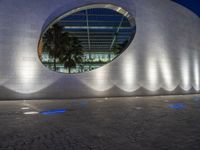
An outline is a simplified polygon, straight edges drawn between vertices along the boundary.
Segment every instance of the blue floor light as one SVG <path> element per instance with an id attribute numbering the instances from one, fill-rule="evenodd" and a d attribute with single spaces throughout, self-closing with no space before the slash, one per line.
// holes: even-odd
<path id="1" fill-rule="evenodd" d="M 81 101 L 80 102 L 80 107 L 86 107 L 88 104 L 88 102 L 83 100 Z"/>
<path id="2" fill-rule="evenodd" d="M 200 101 L 200 98 L 196 96 L 196 97 L 193 98 L 194 101 Z"/>
<path id="3" fill-rule="evenodd" d="M 54 109 L 56 110 L 52 110 L 44 111 L 40 112 L 40 114 L 44 115 L 48 115 L 59 114 L 64 113 L 68 110 L 66 109 Z"/>
<path id="4" fill-rule="evenodd" d="M 177 109 L 177 110 L 186 108 L 186 105 L 182 103 L 177 103 L 169 105 L 169 108 L 173 109 Z"/>

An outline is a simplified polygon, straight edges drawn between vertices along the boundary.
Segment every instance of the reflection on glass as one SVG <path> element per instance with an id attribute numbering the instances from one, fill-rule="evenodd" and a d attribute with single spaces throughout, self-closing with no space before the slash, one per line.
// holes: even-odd
<path id="1" fill-rule="evenodd" d="M 79 73 L 93 70 L 98 68 L 110 62 L 122 53 L 129 44 L 134 37 L 136 28 L 134 19 L 124 10 L 122 8 L 110 5 L 113 8 L 88 8 L 86 9 L 82 8 L 78 11 L 74 11 L 70 15 L 66 15 L 56 22 L 48 27 L 42 35 L 40 41 L 38 50 L 40 59 L 43 64 L 50 69 L 54 71 L 65 73 Z M 114 10 L 121 10 L 118 12 Z"/>

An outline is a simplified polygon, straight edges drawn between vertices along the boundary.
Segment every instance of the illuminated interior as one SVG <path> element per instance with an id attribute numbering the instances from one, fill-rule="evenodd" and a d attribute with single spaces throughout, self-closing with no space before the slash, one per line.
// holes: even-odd
<path id="1" fill-rule="evenodd" d="M 73 10 L 69 13 L 65 14 L 53 23 L 49 25 L 47 29 L 43 33 L 41 37 L 38 50 L 40 59 L 45 66 L 51 70 L 63 73 L 80 73 L 90 71 L 98 68 L 112 61 L 124 51 L 128 46 L 131 42 L 135 35 L 136 30 L 136 26 L 135 21 L 128 12 L 123 9 L 123 8 L 111 5 L 96 5 L 96 8 L 84 7 Z"/>

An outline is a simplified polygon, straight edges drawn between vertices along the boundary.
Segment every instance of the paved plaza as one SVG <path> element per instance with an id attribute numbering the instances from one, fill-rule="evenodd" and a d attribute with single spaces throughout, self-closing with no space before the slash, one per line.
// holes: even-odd
<path id="1" fill-rule="evenodd" d="M 200 95 L 190 95 L 188 96 L 139 97 L 117 98 L 106 98 L 67 100 L 34 100 L 12 101 L 0 101 L 0 150 L 200 150 Z"/>

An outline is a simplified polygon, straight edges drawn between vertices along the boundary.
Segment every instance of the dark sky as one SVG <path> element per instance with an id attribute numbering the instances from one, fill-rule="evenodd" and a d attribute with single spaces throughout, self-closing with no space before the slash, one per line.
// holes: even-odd
<path id="1" fill-rule="evenodd" d="M 186 7 L 191 10 L 195 13 L 200 17 L 200 0 L 172 0 Z"/>

